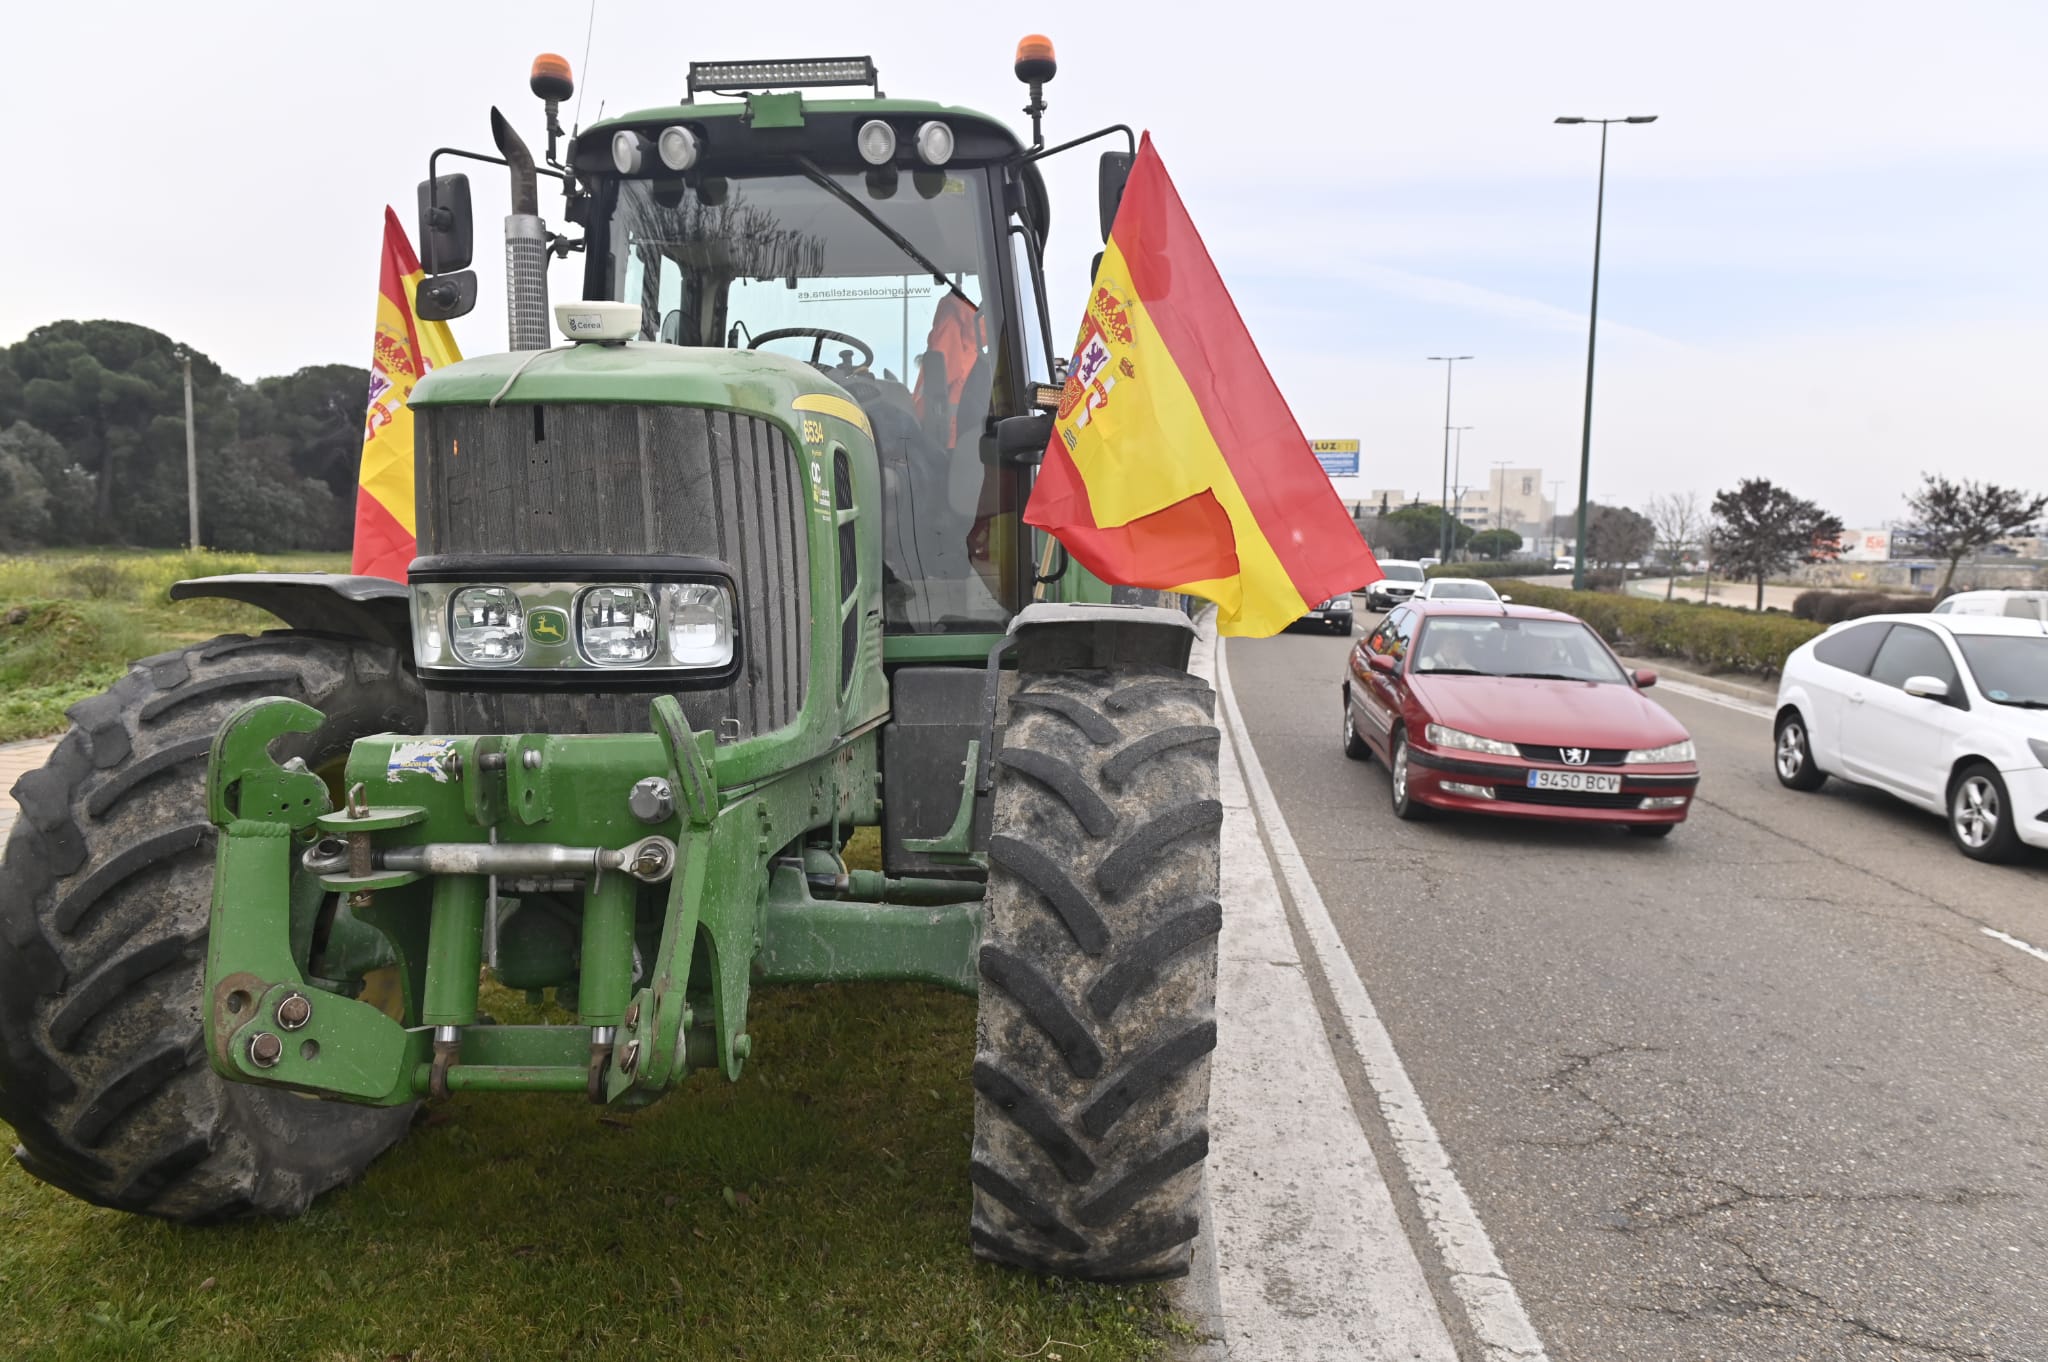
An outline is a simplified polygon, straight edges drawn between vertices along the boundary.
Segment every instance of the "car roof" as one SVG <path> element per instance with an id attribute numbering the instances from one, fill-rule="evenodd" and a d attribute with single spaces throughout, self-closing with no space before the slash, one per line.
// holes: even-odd
<path id="1" fill-rule="evenodd" d="M 1382 567 L 1392 565 L 1420 567 L 1420 560 L 1410 560 L 1380 557 L 1375 559 Z"/>
<path id="2" fill-rule="evenodd" d="M 1830 628 L 1831 632 L 1853 625 L 1871 623 L 1910 623 L 1927 625 L 1944 629 L 1953 634 L 1988 635 L 2043 636 L 2044 628 L 2039 620 L 1997 615 L 1902 613 L 1872 615 L 1845 621 Z"/>
<path id="3" fill-rule="evenodd" d="M 1470 616 L 1567 620 L 1584 623 L 1568 613 L 1532 606 L 1504 603 L 1494 600 L 1418 598 L 1411 601 L 1404 607 L 1431 616 Z"/>
<path id="4" fill-rule="evenodd" d="M 1972 600 L 2024 598 L 2029 599 L 2048 596 L 2048 590 L 2033 588 L 1983 588 L 1953 593 L 1947 600 Z"/>

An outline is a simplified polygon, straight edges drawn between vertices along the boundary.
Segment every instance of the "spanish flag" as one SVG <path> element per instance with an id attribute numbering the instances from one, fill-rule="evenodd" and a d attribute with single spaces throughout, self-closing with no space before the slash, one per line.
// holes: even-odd
<path id="1" fill-rule="evenodd" d="M 413 294 L 424 274 L 396 214 L 387 206 L 376 322 L 355 522 L 352 572 L 406 581 L 408 566 L 416 554 L 413 427 L 407 400 L 417 380 L 429 370 L 459 361 L 461 356 L 445 322 L 419 322 L 413 314 Z"/>
<path id="2" fill-rule="evenodd" d="M 1215 601 L 1223 635 L 1266 636 L 1278 633 L 1326 597 L 1352 591 L 1383 575 L 1285 404 L 1147 135 L 1128 180 L 1089 302 L 1058 409 L 1054 431 L 1024 518 L 1054 535 L 1081 564 L 1106 582 L 1184 592 Z"/>

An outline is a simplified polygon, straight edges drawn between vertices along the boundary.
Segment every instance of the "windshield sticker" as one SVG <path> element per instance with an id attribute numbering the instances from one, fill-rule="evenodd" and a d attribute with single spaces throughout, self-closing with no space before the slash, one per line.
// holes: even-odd
<path id="1" fill-rule="evenodd" d="M 2011 698 L 2009 692 L 1999 689 L 1993 689 L 1986 692 L 1987 698 L 1998 703 L 2005 703 Z"/>
<path id="2" fill-rule="evenodd" d="M 454 762 L 453 742 L 445 739 L 426 739 L 401 742 L 391 749 L 387 766 L 387 780 L 396 783 L 409 776 L 425 775 L 438 783 L 447 783 L 450 778 L 449 771 Z"/>

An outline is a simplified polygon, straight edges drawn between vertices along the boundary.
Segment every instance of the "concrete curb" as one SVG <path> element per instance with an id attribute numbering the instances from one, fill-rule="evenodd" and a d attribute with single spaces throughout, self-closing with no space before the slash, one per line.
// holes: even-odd
<path id="1" fill-rule="evenodd" d="M 1776 706 L 1777 689 L 1774 683 L 1698 672 L 1673 664 L 1669 659 L 1654 657 L 1623 657 L 1624 665 L 1633 668 L 1646 668 L 1691 686 L 1767 707 Z"/>

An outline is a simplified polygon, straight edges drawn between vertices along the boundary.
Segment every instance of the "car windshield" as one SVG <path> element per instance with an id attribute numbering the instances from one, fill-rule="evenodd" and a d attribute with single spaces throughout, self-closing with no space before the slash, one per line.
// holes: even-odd
<path id="1" fill-rule="evenodd" d="M 1994 703 L 2030 708 L 2048 708 L 2048 637 L 1956 634 L 1956 640 L 1980 691 Z"/>
<path id="2" fill-rule="evenodd" d="M 1469 599 L 1490 600 L 1497 599 L 1496 593 L 1489 587 L 1481 583 L 1439 580 L 1430 585 L 1430 595 L 1436 599 Z"/>
<path id="3" fill-rule="evenodd" d="M 1425 577 L 1424 571 L 1418 565 L 1403 563 L 1381 563 L 1384 575 L 1389 579 L 1399 581 L 1423 581 Z"/>
<path id="4" fill-rule="evenodd" d="M 996 250 L 1007 245 L 997 226 L 986 171 L 972 166 L 901 173 L 804 172 L 618 181 L 610 223 L 611 297 L 641 305 L 643 339 L 682 345 L 765 350 L 816 364 L 858 400 L 871 419 L 883 473 L 884 607 L 890 632 L 999 632 L 1022 601 L 1021 581 L 1006 576 L 1024 485 L 1016 469 L 984 459 L 981 447 L 990 416 L 1010 414 L 1013 359 Z"/>
<path id="5" fill-rule="evenodd" d="M 1451 615 L 1426 618 L 1410 669 L 1419 674 L 1515 677 L 1623 684 L 1627 676 L 1588 628 L 1577 620 Z"/>

